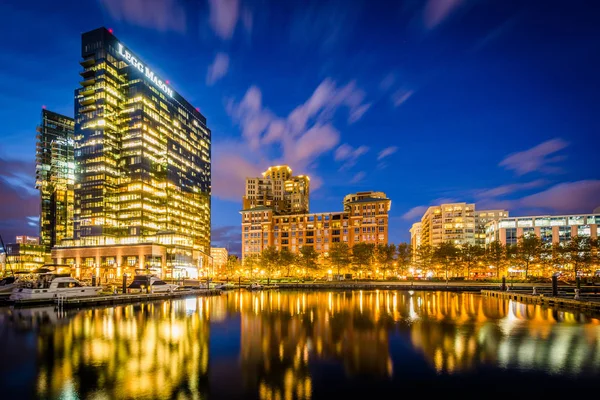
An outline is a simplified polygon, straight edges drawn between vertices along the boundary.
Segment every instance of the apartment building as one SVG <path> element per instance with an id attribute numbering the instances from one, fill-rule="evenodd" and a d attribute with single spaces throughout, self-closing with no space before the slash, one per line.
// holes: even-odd
<path id="1" fill-rule="evenodd" d="M 475 204 L 462 202 L 460 203 L 449 203 L 429 207 L 421 219 L 420 224 L 420 229 L 411 229 L 411 242 L 435 246 L 448 241 L 452 242 L 457 245 L 469 243 L 474 244 L 484 245 L 486 238 L 486 225 L 492 221 L 496 221 L 502 218 L 508 217 L 508 211 L 504 210 L 476 210 Z"/>
<path id="2" fill-rule="evenodd" d="M 351 247 L 357 243 L 388 244 L 388 234 L 389 212 L 392 202 L 381 192 L 362 192 L 346 196 L 344 200 L 344 211 L 338 212 L 307 213 L 301 214 L 277 214 L 270 207 L 260 206 L 242 210 L 242 258 L 260 254 L 266 247 L 273 246 L 279 250 L 286 248 L 295 254 L 304 246 L 311 246 L 320 254 L 326 256 L 333 243 L 346 243 Z M 370 197 L 369 193 L 376 193 L 379 197 Z"/>
<path id="3" fill-rule="evenodd" d="M 246 183 L 245 194 L 242 200 L 242 205 L 243 209 L 249 209 L 262 206 L 270 208 L 277 214 L 294 214 L 309 213 L 309 207 L 310 179 L 306 175 L 292 176 L 292 169 L 286 165 L 280 166 L 270 166 L 262 175 L 262 177 L 252 177 L 246 179 Z"/>

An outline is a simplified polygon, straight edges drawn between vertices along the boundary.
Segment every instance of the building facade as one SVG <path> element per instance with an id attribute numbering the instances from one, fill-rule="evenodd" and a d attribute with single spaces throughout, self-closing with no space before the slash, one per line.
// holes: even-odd
<path id="1" fill-rule="evenodd" d="M 228 257 L 228 249 L 224 248 L 211 247 L 210 253 L 212 258 L 213 266 L 213 273 L 216 274 L 221 273 L 225 271 L 227 267 Z"/>
<path id="2" fill-rule="evenodd" d="M 15 271 L 30 271 L 41 267 L 50 261 L 49 254 L 45 245 L 41 244 L 38 237 L 24 236 L 17 236 L 15 243 L 6 244 L 6 250 L 5 269 Z"/>
<path id="3" fill-rule="evenodd" d="M 411 226 L 410 233 L 411 237 L 411 241 L 410 243 L 413 249 L 416 249 L 421 246 L 421 222 L 416 222 Z"/>
<path id="4" fill-rule="evenodd" d="M 359 196 L 355 194 L 344 205 L 345 211 L 283 215 L 277 214 L 270 208 L 262 206 L 242 210 L 242 258 L 258 255 L 267 247 L 273 246 L 279 250 L 286 248 L 293 253 L 298 253 L 303 246 L 311 246 L 322 256 L 326 256 L 332 244 L 337 243 L 346 243 L 351 247 L 357 243 L 388 244 L 388 234 L 389 212 L 392 202 L 384 195 L 379 197 Z"/>
<path id="5" fill-rule="evenodd" d="M 515 245 L 521 236 L 536 235 L 545 243 L 558 243 L 567 242 L 573 237 L 578 236 L 594 238 L 598 238 L 598 224 L 600 221 L 600 213 L 598 214 L 562 215 L 550 216 L 532 216 L 505 218 L 495 221 L 490 221 L 486 226 L 486 246 L 497 240 L 504 245 Z"/>
<path id="6" fill-rule="evenodd" d="M 262 206 L 270 208 L 277 214 L 294 214 L 309 213 L 310 178 L 304 175 L 292 176 L 292 169 L 286 165 L 270 167 L 259 177 L 246 178 L 246 183 L 245 194 L 242 200 L 242 205 L 243 209 L 248 209 Z"/>
<path id="7" fill-rule="evenodd" d="M 486 240 L 486 226 L 489 222 L 498 220 L 502 218 L 508 217 L 508 211 L 504 210 L 476 210 L 475 204 L 461 203 L 449 203 L 429 207 L 421 219 L 420 224 L 420 230 L 416 230 L 411 229 L 411 243 L 419 240 L 421 245 L 425 245 L 436 246 L 442 243 L 450 241 L 457 245 L 468 244 L 466 243 L 484 245 Z M 416 237 L 420 234 L 420 238 Z"/>
<path id="8" fill-rule="evenodd" d="M 54 259 L 80 260 L 89 247 L 98 247 L 98 253 L 109 262 L 120 257 L 117 252 L 102 247 L 132 245 L 165 246 L 167 256 L 161 259 L 161 268 L 171 270 L 181 268 L 198 269 L 210 251 L 211 133 L 206 124 L 206 118 L 170 86 L 169 81 L 159 78 L 151 68 L 104 27 L 82 34 L 80 86 L 75 92 L 75 218 L 73 239 L 65 239 L 52 255 Z M 137 261 L 139 269 L 148 266 L 148 260 L 159 260 L 158 255 L 150 251 Z M 78 247 L 82 252 L 76 254 Z"/>
<path id="9" fill-rule="evenodd" d="M 74 175 L 75 171 L 74 154 L 74 119 L 43 109 L 41 123 L 37 129 L 36 160 L 36 188 L 40 193 L 40 244 L 44 245 L 48 251 L 55 245 L 60 243 L 65 238 L 73 237 L 74 205 Z"/>

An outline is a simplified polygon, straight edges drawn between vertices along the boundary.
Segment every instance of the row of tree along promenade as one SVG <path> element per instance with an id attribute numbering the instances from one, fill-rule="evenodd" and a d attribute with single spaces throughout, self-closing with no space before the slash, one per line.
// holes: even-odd
<path id="1" fill-rule="evenodd" d="M 349 279 L 356 280 L 412 281 L 426 279 L 431 282 L 438 280 L 455 281 L 499 282 L 502 277 L 508 277 L 511 282 L 548 283 L 553 275 L 564 281 L 574 281 L 578 276 L 587 284 L 600 283 L 599 270 L 600 259 L 598 239 L 577 236 L 560 243 L 546 243 L 536 236 L 532 235 L 518 238 L 517 244 L 507 245 L 494 241 L 486 247 L 470 244 L 458 246 L 448 241 L 437 246 L 422 245 L 414 249 L 407 243 L 378 245 L 359 243 L 350 248 L 346 243 L 333 243 L 326 255 L 319 255 L 312 246 L 302 246 L 297 255 L 286 249 L 278 250 L 274 247 L 268 247 L 260 254 L 246 257 L 242 265 L 234 262 L 229 262 L 225 274 L 230 278 L 242 277 L 253 279 L 272 279 L 295 278 L 331 280 Z"/>

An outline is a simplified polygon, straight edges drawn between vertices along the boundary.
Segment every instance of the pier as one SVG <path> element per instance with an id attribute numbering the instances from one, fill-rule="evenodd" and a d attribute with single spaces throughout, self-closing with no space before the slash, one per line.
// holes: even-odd
<path id="1" fill-rule="evenodd" d="M 538 304 L 552 307 L 557 306 L 568 308 L 600 312 L 600 296 L 596 296 L 592 295 L 588 296 L 582 295 L 579 300 L 574 299 L 574 296 L 568 296 L 565 294 L 556 296 L 548 295 L 542 293 L 536 294 L 512 291 L 486 290 L 482 290 L 481 294 L 486 297 L 492 297 L 505 300 L 511 300 L 529 304 Z"/>
<path id="2" fill-rule="evenodd" d="M 50 299 L 17 300 L 9 303 L 17 307 L 22 307 L 54 303 L 61 307 L 68 308 L 84 307 L 104 305 L 111 305 L 140 302 L 157 301 L 174 298 L 205 296 L 216 296 L 221 294 L 221 289 L 192 289 L 190 290 L 179 290 L 171 293 L 167 292 L 163 293 L 147 293 L 125 294 L 107 294 L 95 296 L 67 298 L 61 297 Z"/>

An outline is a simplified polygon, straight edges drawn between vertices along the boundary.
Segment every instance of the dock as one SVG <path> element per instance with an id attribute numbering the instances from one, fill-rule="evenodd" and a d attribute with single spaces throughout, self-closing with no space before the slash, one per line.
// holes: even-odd
<path id="1" fill-rule="evenodd" d="M 147 293 L 125 294 L 107 294 L 95 296 L 68 298 L 58 298 L 39 300 L 20 300 L 9 302 L 16 307 L 22 307 L 33 306 L 56 303 L 59 307 L 70 308 L 87 307 L 105 305 L 112 305 L 141 302 L 157 301 L 175 298 L 206 296 L 216 296 L 221 294 L 221 290 L 217 289 L 191 289 L 189 290 L 178 290 L 171 293 Z"/>
<path id="2" fill-rule="evenodd" d="M 545 293 L 537 294 L 510 291 L 488 290 L 482 290 L 481 293 L 483 296 L 496 298 L 506 300 L 511 300 L 529 304 L 537 304 L 552 307 L 556 306 L 560 307 L 598 312 L 600 312 L 600 298 L 595 296 L 587 296 L 582 294 L 579 300 L 575 300 L 573 295 L 554 296 L 543 294 Z"/>

